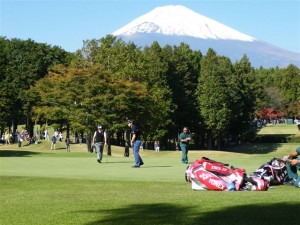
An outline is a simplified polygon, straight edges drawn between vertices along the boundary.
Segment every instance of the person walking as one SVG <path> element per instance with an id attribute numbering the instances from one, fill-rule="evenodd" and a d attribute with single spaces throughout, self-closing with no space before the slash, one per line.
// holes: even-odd
<path id="1" fill-rule="evenodd" d="M 135 121 L 131 120 L 128 120 L 128 127 L 132 128 L 131 129 L 131 139 L 130 143 L 133 149 L 133 153 L 135 161 L 135 165 L 132 166 L 132 168 L 138 168 L 143 165 L 144 165 L 144 163 L 142 159 L 139 154 L 139 152 L 141 144 L 141 132 Z"/>
<path id="2" fill-rule="evenodd" d="M 25 137 L 25 132 L 23 129 L 20 134 L 20 146 L 21 144 L 20 148 L 22 146 L 22 142 L 25 141 L 26 135 Z"/>
<path id="3" fill-rule="evenodd" d="M 22 140 L 21 135 L 18 131 L 17 129 L 15 133 L 17 144 L 18 142 L 18 147 L 21 147 L 22 145 Z"/>
<path id="4" fill-rule="evenodd" d="M 100 163 L 101 163 L 103 154 L 103 149 L 105 144 L 106 146 L 107 142 L 106 132 L 103 130 L 101 125 L 98 125 L 97 129 L 99 130 L 95 131 L 93 138 L 93 143 L 96 147 L 97 155 L 97 162 Z"/>
<path id="5" fill-rule="evenodd" d="M 51 139 L 52 143 L 51 141 L 51 150 L 56 150 L 56 143 L 57 139 L 55 135 L 54 133 Z"/>
<path id="6" fill-rule="evenodd" d="M 82 135 L 80 133 L 78 139 L 79 139 L 79 143 L 81 146 L 82 142 Z"/>
<path id="7" fill-rule="evenodd" d="M 66 151 L 69 152 L 70 152 L 70 138 L 67 136 L 65 140 L 66 147 Z"/>
<path id="8" fill-rule="evenodd" d="M 187 164 L 188 162 L 188 155 L 189 147 L 189 143 L 191 139 L 191 136 L 189 132 L 188 131 L 188 127 L 184 127 L 183 130 L 183 131 L 179 136 L 179 140 L 180 146 L 182 153 L 182 163 Z"/>
<path id="9" fill-rule="evenodd" d="M 59 132 L 59 141 L 62 142 L 63 138 L 62 132 Z"/>
<path id="10" fill-rule="evenodd" d="M 160 150 L 160 142 L 158 140 L 154 142 L 155 152 L 159 152 Z"/>
<path id="11" fill-rule="evenodd" d="M 10 134 L 7 130 L 5 133 L 5 143 L 8 145 L 10 145 Z"/>
<path id="12" fill-rule="evenodd" d="M 49 141 L 49 132 L 47 127 L 44 132 L 44 136 L 45 140 Z"/>

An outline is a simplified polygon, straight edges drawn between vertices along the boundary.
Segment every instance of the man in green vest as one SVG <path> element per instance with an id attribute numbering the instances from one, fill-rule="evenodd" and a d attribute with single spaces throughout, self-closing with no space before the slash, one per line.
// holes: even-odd
<path id="1" fill-rule="evenodd" d="M 183 131 L 179 136 L 179 140 L 180 146 L 182 153 L 182 163 L 187 164 L 188 162 L 188 157 L 189 143 L 191 139 L 191 136 L 189 132 L 188 127 L 184 127 L 183 130 Z"/>

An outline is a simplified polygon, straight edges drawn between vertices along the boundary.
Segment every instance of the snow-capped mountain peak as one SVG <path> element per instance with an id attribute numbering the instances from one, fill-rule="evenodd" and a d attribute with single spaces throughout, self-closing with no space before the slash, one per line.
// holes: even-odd
<path id="1" fill-rule="evenodd" d="M 200 50 L 203 54 L 210 48 L 214 49 L 219 55 L 227 56 L 234 62 L 241 59 L 246 54 L 249 60 L 254 67 L 285 67 L 290 64 L 300 67 L 300 54 L 288 51 L 252 37 L 233 29 L 207 17 L 201 15 L 185 7 L 178 5 L 170 5 L 163 7 L 158 7 L 148 13 L 141 16 L 131 22 L 113 33 L 113 35 L 127 42 L 133 42 L 138 46 L 142 47 L 149 46 L 156 40 L 161 46 L 170 45 L 179 45 L 182 43 L 187 43 L 192 50 Z"/>
<path id="2" fill-rule="evenodd" d="M 170 6 L 158 7 L 148 13 L 141 16 L 131 22 L 123 27 L 114 32 L 113 35 L 118 36 L 120 35 L 125 36 L 133 35 L 139 33 L 153 33 L 165 35 L 178 36 L 187 36 L 195 38 L 207 39 L 224 40 L 234 40 L 245 41 L 250 42 L 255 41 L 255 38 L 242 33 L 207 17 L 201 15 L 183 6 L 177 5 L 168 5 Z"/>

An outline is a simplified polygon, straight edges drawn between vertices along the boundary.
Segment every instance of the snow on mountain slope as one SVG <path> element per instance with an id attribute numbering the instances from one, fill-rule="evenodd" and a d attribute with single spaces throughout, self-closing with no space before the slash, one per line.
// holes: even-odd
<path id="1" fill-rule="evenodd" d="M 255 40 L 254 38 L 237 31 L 216 21 L 209 18 L 196 13 L 188 8 L 179 5 L 175 6 L 171 5 L 170 6 L 158 7 L 146 14 L 137 18 L 130 23 L 121 28 L 112 34 L 116 36 L 121 35 L 125 36 L 128 35 L 132 35 L 138 33 L 155 33 L 167 35 L 188 36 L 196 38 L 209 39 L 236 40 L 245 41 L 249 41 L 251 42 Z"/>
<path id="2" fill-rule="evenodd" d="M 270 44 L 264 41 L 261 41 L 235 30 L 216 21 L 196 13 L 188 8 L 179 5 L 175 6 L 171 6 L 159 7 L 139 17 L 113 33 L 117 38 L 121 38 L 126 42 L 130 41 L 141 47 L 149 46 L 156 40 L 162 47 L 166 45 L 178 45 L 183 42 L 189 45 L 192 50 L 200 50 L 204 55 L 209 48 L 214 49 L 218 55 L 223 55 L 230 58 L 234 62 L 240 60 L 245 53 L 252 65 L 257 68 L 261 66 L 266 68 L 273 67 L 285 67 L 292 63 L 300 68 L 300 54 L 286 50 Z"/>

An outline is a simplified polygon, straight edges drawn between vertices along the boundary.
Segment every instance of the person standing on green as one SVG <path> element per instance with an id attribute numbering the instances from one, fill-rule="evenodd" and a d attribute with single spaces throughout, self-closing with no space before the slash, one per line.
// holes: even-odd
<path id="1" fill-rule="evenodd" d="M 184 127 L 183 130 L 183 131 L 179 136 L 179 140 L 180 146 L 182 153 L 182 163 L 187 164 L 188 162 L 188 157 L 189 143 L 191 139 L 191 136 L 189 132 L 188 131 L 188 127 Z"/>

